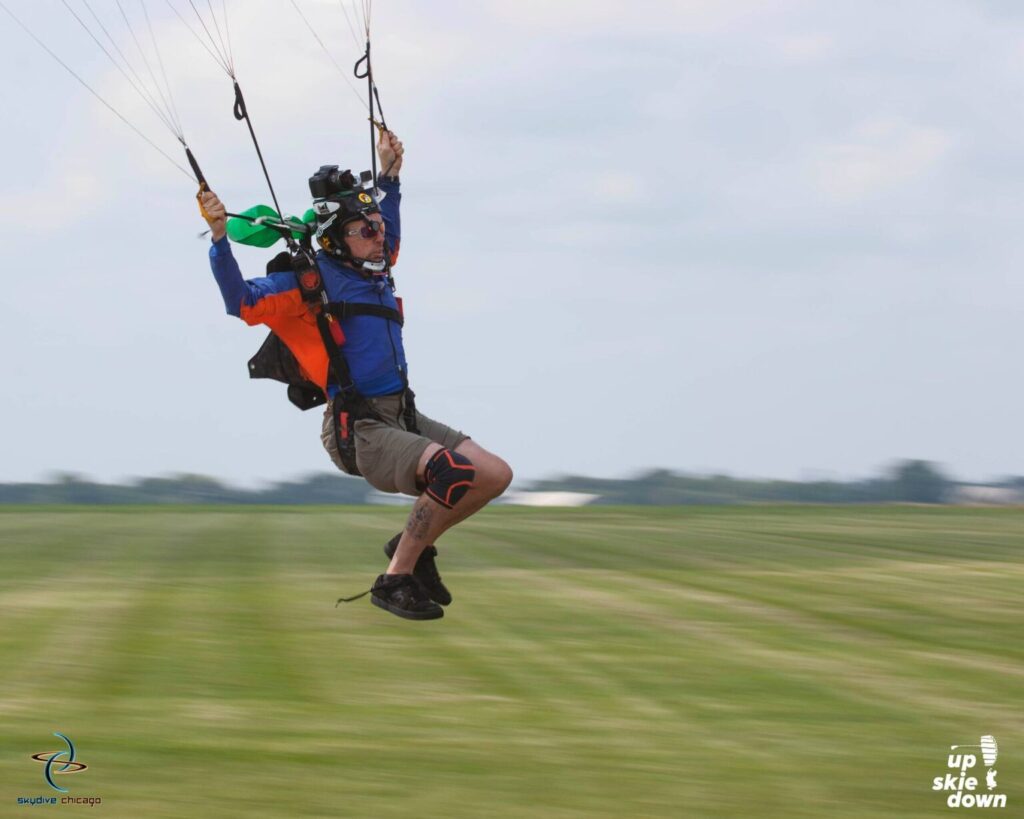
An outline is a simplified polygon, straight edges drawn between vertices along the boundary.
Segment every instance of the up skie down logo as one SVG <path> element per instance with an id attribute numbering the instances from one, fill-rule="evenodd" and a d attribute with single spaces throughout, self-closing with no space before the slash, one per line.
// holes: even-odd
<path id="1" fill-rule="evenodd" d="M 64 740 L 67 745 L 67 750 L 49 751 L 33 754 L 31 758 L 44 764 L 44 776 L 47 783 L 54 789 L 65 794 L 67 789 L 59 786 L 54 782 L 53 775 L 57 774 L 76 773 L 86 770 L 88 766 L 81 762 L 76 761 L 75 747 L 71 740 L 62 734 L 55 731 L 54 735 Z M 60 757 L 67 755 L 67 759 L 61 760 Z"/>

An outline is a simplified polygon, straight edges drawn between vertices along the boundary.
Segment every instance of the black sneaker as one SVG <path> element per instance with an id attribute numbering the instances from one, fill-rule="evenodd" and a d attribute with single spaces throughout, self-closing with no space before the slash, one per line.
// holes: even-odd
<path id="1" fill-rule="evenodd" d="M 449 605 L 453 599 L 450 593 L 444 585 L 438 572 L 434 558 L 437 554 L 436 547 L 430 545 L 425 548 L 418 559 L 414 569 L 414 575 L 424 587 L 432 600 L 444 606 Z M 384 552 L 389 559 L 393 558 L 402 534 L 401 532 L 390 540 L 384 547 Z"/>
<path id="2" fill-rule="evenodd" d="M 404 574 L 382 574 L 377 578 L 371 591 L 371 603 L 404 618 L 416 620 L 429 620 L 443 617 L 443 609 L 436 603 L 429 599 L 426 592 L 414 575 Z"/>

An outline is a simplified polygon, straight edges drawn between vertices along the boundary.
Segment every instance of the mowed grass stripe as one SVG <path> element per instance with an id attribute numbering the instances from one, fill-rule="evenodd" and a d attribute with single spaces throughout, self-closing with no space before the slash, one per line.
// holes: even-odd
<path id="1" fill-rule="evenodd" d="M 932 571 L 923 579 L 917 569 L 879 569 L 875 577 L 863 581 L 845 572 L 815 572 L 812 578 L 793 579 L 782 573 L 762 574 L 708 573 L 697 576 L 691 573 L 681 574 L 672 583 L 673 574 L 628 578 L 639 594 L 648 589 L 704 601 L 710 605 L 746 610 L 751 617 L 784 618 L 794 622 L 805 621 L 823 626 L 828 623 L 841 633 L 846 630 L 866 636 L 869 631 L 877 636 L 917 642 L 928 637 L 927 628 L 940 620 L 944 628 L 967 622 L 970 626 L 989 625 L 997 629 L 1008 625 L 992 615 L 991 603 L 1002 602 L 1001 608 L 1010 612 L 1021 571 L 1016 567 L 1008 567 L 974 597 L 966 593 L 963 566 L 950 566 L 941 572 Z M 948 598 L 941 590 L 950 584 L 955 588 L 958 604 L 951 619 Z M 976 602 L 983 611 L 975 614 L 967 610 Z"/>
<path id="2" fill-rule="evenodd" d="M 469 606 L 486 595 L 493 595 L 509 601 L 506 611 L 499 616 L 484 618 L 468 618 L 460 624 L 460 633 L 471 640 L 477 655 L 485 657 L 487 662 L 503 669 L 506 675 L 514 675 L 528 701 L 542 702 L 550 717 L 561 714 L 570 719 L 592 720 L 600 716 L 608 703 L 617 702 L 628 693 L 612 673 L 592 674 L 564 644 L 558 645 L 559 627 L 546 618 L 538 619 L 537 612 L 548 612 L 559 603 L 557 596 L 549 600 L 547 586 L 533 583 L 533 577 L 470 575 L 459 574 L 461 585 L 466 587 Z M 591 627 L 601 629 L 602 622 L 591 622 Z M 612 635 L 602 628 L 603 633 L 610 639 Z"/>
<path id="3" fill-rule="evenodd" d="M 872 508 L 488 510 L 442 540 L 441 569 L 457 600 L 438 623 L 408 623 L 361 601 L 334 609 L 334 598 L 364 590 L 386 563 L 380 547 L 402 524 L 404 509 L 208 509 L 76 512 L 6 518 L 23 543 L 10 551 L 22 577 L 57 580 L 49 600 L 39 587 L 0 582 L 0 630 L 20 626 L 55 635 L 42 612 L 80 618 L 78 639 L 99 657 L 77 677 L 48 674 L 23 705 L 28 676 L 10 685 L 11 656 L 0 655 L 0 704 L 7 702 L 0 777 L 18 790 L 40 788 L 39 771 L 22 760 L 47 746 L 52 730 L 69 730 L 91 763 L 87 789 L 101 793 L 111 816 L 358 816 L 401 813 L 455 817 L 752 816 L 876 817 L 938 815 L 945 799 L 929 790 L 951 744 L 994 732 L 1007 753 L 1024 742 L 1019 705 L 1021 664 L 1013 635 L 1024 611 L 1019 590 L 1024 512 Z M 20 636 L 0 644 L 16 651 L 32 645 Z M 87 659 L 69 647 L 67 670 Z"/>
<path id="4" fill-rule="evenodd" d="M 96 655 L 103 653 L 104 635 L 116 629 L 133 602 L 133 593 L 123 591 L 109 592 L 93 584 L 76 583 L 76 591 L 63 594 L 52 580 L 35 591 L 23 587 L 12 601 L 0 607 L 0 622 L 4 623 L 0 649 L 5 660 L 0 667 L 0 712 L 14 708 L 24 713 L 37 713 L 40 707 L 91 694 L 90 676 L 95 668 Z M 21 607 L 14 616 L 7 613 L 26 594 L 34 598 L 29 606 Z M 82 586 L 92 586 L 87 592 Z"/>
<path id="5" fill-rule="evenodd" d="M 694 678 L 710 672 L 739 682 L 748 701 L 783 681 L 798 687 L 775 672 L 729 662 L 706 663 L 706 650 L 664 629 L 639 627 L 633 609 L 607 605 L 607 597 L 586 595 L 566 576 L 545 574 L 541 586 L 532 592 L 570 617 L 573 612 L 592 632 L 585 641 L 564 617 L 547 615 L 544 636 L 521 664 L 535 673 L 538 692 L 555 687 L 555 707 L 544 701 L 542 725 L 559 738 L 555 763 L 568 759 L 587 771 L 586 793 L 592 807 L 598 814 L 616 799 L 616 790 L 627 770 L 634 792 L 643 792 L 647 804 L 666 816 L 679 807 L 672 797 L 677 786 L 679 769 L 700 768 L 704 750 L 721 737 L 706 730 L 699 719 L 707 713 L 692 703 L 689 689 Z M 750 761 L 743 774 L 747 782 L 767 781 L 778 762 L 771 758 L 771 751 L 746 748 L 739 756 Z M 567 631 L 585 650 L 567 652 L 562 644 L 553 648 L 561 659 L 538 661 L 538 655 L 548 643 L 558 643 Z M 521 615 L 506 620 L 504 629 L 489 625 L 489 632 L 530 630 L 529 618 Z M 796 712 L 806 695 L 828 692 L 803 683 L 791 696 L 791 710 Z M 547 669 L 576 666 L 572 675 L 551 677 Z M 587 584 L 595 574 L 584 570 L 572 576 Z M 523 600 L 525 611 L 538 610 L 528 593 Z M 699 659 L 688 675 L 686 654 Z M 503 646 L 511 638 L 500 635 L 494 645 Z M 601 683 L 578 684 L 589 675 Z M 581 604 L 597 603 L 581 613 Z M 703 703 L 713 702 L 710 691 Z"/>
<path id="6" fill-rule="evenodd" d="M 881 564 L 864 578 L 845 572 L 816 572 L 813 577 L 753 576 L 725 573 L 688 576 L 685 582 L 710 594 L 729 595 L 770 611 L 790 611 L 794 620 L 801 617 L 831 625 L 837 634 L 854 633 L 892 641 L 894 645 L 940 648 L 993 655 L 1019 662 L 1024 660 L 1024 652 L 1014 637 L 1022 624 L 1013 611 L 1019 604 L 1019 589 L 1024 573 L 1020 566 L 1003 565 L 999 571 L 987 564 L 975 583 L 971 583 L 971 567 L 960 563 L 944 566 L 931 566 L 926 570 L 904 564 Z"/>
<path id="7" fill-rule="evenodd" d="M 711 645 L 725 647 L 732 657 L 744 659 L 747 666 L 739 692 L 750 691 L 745 682 L 755 678 L 759 685 L 770 682 L 763 677 L 777 672 L 788 678 L 792 687 L 819 687 L 814 700 L 819 700 L 829 692 L 846 692 L 848 701 L 871 705 L 888 701 L 893 708 L 905 707 L 908 702 L 930 702 L 942 708 L 955 701 L 962 690 L 949 691 L 947 681 L 922 679 L 907 673 L 904 657 L 893 655 L 871 656 L 864 644 L 852 649 L 824 633 L 817 644 L 810 642 L 789 623 L 777 638 L 765 640 L 765 625 L 725 619 L 710 611 L 691 620 L 671 616 L 671 604 L 663 597 L 659 604 L 656 591 L 650 588 L 642 603 L 635 596 L 624 596 L 621 589 L 600 588 L 595 577 L 584 573 L 585 582 L 577 585 L 576 592 L 594 605 L 619 611 L 623 617 L 641 618 L 653 629 L 659 627 L 705 644 L 698 653 L 704 654 Z M 557 585 L 569 587 L 572 582 L 562 578 Z M 778 686 L 766 685 L 766 691 Z"/>
<path id="8" fill-rule="evenodd" d="M 63 526 L 48 527 L 49 532 L 60 531 L 68 542 L 57 544 L 56 551 L 64 553 L 60 577 L 48 576 L 40 585 L 39 598 L 59 608 L 61 614 L 53 631 L 40 644 L 37 659 L 20 666 L 14 677 L 3 683 L 3 695 L 25 698 L 33 705 L 5 728 L 4 746 L 19 749 L 18 757 L 9 757 L 11 782 L 25 778 L 13 763 L 26 749 L 45 750 L 55 741 L 51 734 L 56 729 L 78 738 L 91 735 L 94 749 L 103 749 L 107 735 L 104 724 L 119 725 L 116 742 L 130 741 L 133 733 L 150 731 L 154 709 L 140 700 L 171 702 L 174 696 L 171 686 L 181 678 L 152 672 L 153 659 L 179 656 L 173 649 L 161 652 L 151 626 L 160 622 L 169 586 L 169 574 L 177 577 L 181 550 L 192 540 L 201 543 L 204 538 L 194 536 L 210 526 L 210 518 L 197 517 L 178 520 L 171 526 L 147 526 L 145 518 L 130 514 L 110 525 L 110 516 L 85 515 L 62 517 Z M 99 534 L 95 555 L 89 548 L 91 523 Z M 49 556 L 40 556 L 39 563 L 49 563 Z"/>
<path id="9" fill-rule="evenodd" d="M 588 595 L 597 571 L 502 572 L 470 575 L 467 582 L 487 588 L 499 584 L 512 585 L 519 604 L 513 614 L 488 623 L 496 639 L 490 640 L 492 646 L 519 646 L 525 661 L 536 665 L 536 677 L 557 679 L 566 691 L 581 694 L 580 701 L 598 700 L 613 707 L 611 711 L 588 712 L 591 718 L 600 718 L 601 712 L 625 718 L 631 715 L 643 718 L 672 716 L 672 710 L 658 697 L 674 670 L 685 666 L 685 650 L 663 630 L 639 625 L 628 598 L 617 598 L 614 605 L 606 605 L 603 599 L 596 602 Z M 604 572 L 599 576 L 621 590 L 618 574 Z M 676 618 L 679 612 L 666 612 L 665 617 Z"/>
<path id="10" fill-rule="evenodd" d="M 891 571 L 864 584 L 846 574 L 815 573 L 813 585 L 796 583 L 781 576 L 740 576 L 733 574 L 710 574 L 697 578 L 687 573 L 674 584 L 665 579 L 628 578 L 638 594 L 645 592 L 702 599 L 723 616 L 734 616 L 744 623 L 772 623 L 795 630 L 795 637 L 808 638 L 817 633 L 839 641 L 858 643 L 861 650 L 875 647 L 902 650 L 932 646 L 963 651 L 973 655 L 996 655 L 1008 663 L 1019 662 L 1020 653 L 1011 639 L 999 640 L 1001 634 L 1010 639 L 1016 624 L 964 611 L 972 600 L 965 593 L 960 567 L 949 567 L 945 573 L 932 572 L 928 581 L 913 577 L 911 571 Z M 1005 586 L 1005 608 L 1009 609 L 1023 574 L 1015 567 L 997 580 Z M 949 584 L 956 584 L 963 606 L 956 606 L 952 614 L 941 590 Z M 992 598 L 992 588 L 980 592 L 984 608 Z M 979 628 L 989 632 L 985 641 L 977 640 Z M 973 635 L 958 646 L 960 633 Z"/>
<path id="11" fill-rule="evenodd" d="M 790 628 L 778 630 L 758 627 L 755 641 L 746 641 L 729 628 L 714 632 L 723 645 L 757 663 L 768 664 L 798 675 L 808 675 L 828 681 L 836 692 L 873 709 L 888 708 L 892 715 L 914 711 L 928 713 L 927 720 L 940 722 L 950 714 L 997 722 L 1003 730 L 1017 729 L 1023 724 L 1015 707 L 992 705 L 1014 701 L 1020 682 L 1008 677 L 1001 668 L 966 662 L 953 669 L 938 656 L 925 661 L 907 647 L 876 640 L 864 643 L 824 631 L 815 639 Z M 982 701 L 977 697 L 980 690 L 987 694 Z"/>
<path id="12" fill-rule="evenodd" d="M 219 558 L 209 544 L 217 542 L 226 525 L 224 518 L 216 514 L 190 516 L 156 515 L 152 528 L 146 526 L 146 517 L 138 517 L 138 540 L 133 548 L 140 554 L 137 566 L 124 580 L 124 585 L 137 591 L 118 624 L 106 634 L 106 650 L 97 653 L 93 696 L 101 714 L 117 715 L 125 708 L 149 709 L 151 701 L 187 697 L 205 690 L 202 666 L 194 662 L 191 647 L 195 613 L 188 609 L 196 588 L 204 573 L 204 563 Z"/>
<path id="13" fill-rule="evenodd" d="M 289 522 L 273 517 L 239 536 L 244 542 L 244 552 L 237 562 L 238 572 L 234 577 L 226 578 L 214 593 L 222 598 L 215 615 L 229 638 L 223 657 L 232 661 L 230 665 L 221 663 L 221 673 L 233 683 L 234 696 L 270 700 L 281 699 L 294 703 L 303 703 L 315 699 L 315 693 L 305 682 L 306 676 L 290 646 L 304 638 L 292 631 L 290 618 L 287 589 L 283 582 L 278 553 L 291 542 Z"/>
<path id="14" fill-rule="evenodd" d="M 633 704 L 620 697 L 619 689 L 599 680 L 587 681 L 544 638 L 533 639 L 538 625 L 530 597 L 516 593 L 524 604 L 518 615 L 457 624 L 441 633 L 448 649 L 443 656 L 451 663 L 455 689 L 446 692 L 443 678 L 416 688 L 423 696 L 421 709 L 428 714 L 444 708 L 443 735 L 437 739 L 429 767 L 451 776 L 453 762 L 457 762 L 457 771 L 474 773 L 477 815 L 496 811 L 501 815 L 558 815 L 569 806 L 598 815 L 614 796 L 615 784 L 627 764 L 642 772 L 633 775 L 645 779 L 644 798 L 655 803 L 654 781 L 675 782 L 664 770 L 672 743 L 658 742 L 649 730 L 639 737 L 636 728 L 651 728 L 649 716 L 636 716 Z M 501 581 L 496 586 L 485 577 L 459 574 L 460 602 L 471 607 L 481 592 L 470 589 L 486 587 L 488 596 L 502 594 Z M 486 679 L 475 678 L 468 693 L 458 685 L 466 667 L 479 668 L 482 663 L 504 680 L 513 679 L 516 688 L 502 687 L 499 695 Z M 574 773 L 564 781 L 556 772 L 570 765 Z M 435 654 L 432 640 L 423 650 Z M 460 815 L 472 815 L 464 804 Z M 478 749 L 467 757 L 467 748 Z M 534 784 L 524 788 L 524 779 Z"/>
<path id="15" fill-rule="evenodd" d="M 57 614 L 43 618 L 48 627 L 45 633 L 38 633 L 36 650 L 19 662 L 13 675 L 4 682 L 7 690 L 53 690 L 62 698 L 89 696 L 96 690 L 109 691 L 106 680 L 100 681 L 103 663 L 116 656 L 128 659 L 130 652 L 110 652 L 110 643 L 123 647 L 123 629 L 138 621 L 139 616 L 154 611 L 148 580 L 160 573 L 160 563 L 153 561 L 147 547 L 142 547 L 137 571 L 129 583 L 119 582 L 112 587 L 110 576 L 124 577 L 107 560 L 112 551 L 136 540 L 127 536 L 134 531 L 141 542 L 153 536 L 148 532 L 138 532 L 133 521 L 111 520 L 109 516 L 86 518 L 99 532 L 97 555 L 83 546 L 90 542 L 83 535 L 82 520 L 60 516 L 58 525 L 46 524 L 46 538 L 59 537 L 52 549 L 36 558 L 36 563 L 51 570 L 38 580 L 17 582 L 12 591 L 4 590 L 3 596 L 12 595 L 14 601 L 26 594 L 32 597 L 32 604 L 19 606 L 21 612 L 37 605 Z M 206 528 L 207 521 L 197 520 L 173 528 L 163 544 L 168 551 L 176 550 L 188 537 L 188 530 Z"/>

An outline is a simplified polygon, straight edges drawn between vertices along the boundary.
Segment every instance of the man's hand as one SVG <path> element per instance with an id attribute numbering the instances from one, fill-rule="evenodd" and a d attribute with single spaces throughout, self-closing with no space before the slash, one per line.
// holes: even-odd
<path id="1" fill-rule="evenodd" d="M 210 227 L 212 241 L 216 242 L 225 236 L 227 216 L 225 207 L 213 191 L 205 190 L 199 196 L 200 208 L 203 216 Z"/>
<path id="2" fill-rule="evenodd" d="M 382 176 L 398 176 L 403 163 L 404 146 L 392 131 L 381 131 L 377 147 Z"/>

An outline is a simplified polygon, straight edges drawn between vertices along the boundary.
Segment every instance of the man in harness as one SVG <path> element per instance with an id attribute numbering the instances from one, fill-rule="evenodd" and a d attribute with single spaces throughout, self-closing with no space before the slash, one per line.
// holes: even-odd
<path id="1" fill-rule="evenodd" d="M 350 172 L 324 165 L 310 180 L 320 248 L 312 265 L 303 270 L 285 253 L 269 263 L 267 277 L 244 280 L 226 237 L 227 209 L 211 190 L 200 194 L 201 206 L 211 231 L 210 263 L 228 312 L 250 325 L 267 324 L 273 334 L 250 364 L 253 375 L 262 355 L 264 364 L 271 348 L 302 375 L 290 378 L 289 397 L 303 408 L 326 402 L 322 441 L 334 464 L 345 473 L 361 475 L 379 491 L 417 496 L 405 529 L 383 547 L 391 562 L 369 591 L 373 603 L 401 617 L 419 620 L 440 618 L 452 598 L 437 572 L 435 543 L 443 533 L 502 494 L 512 479 L 510 466 L 463 434 L 418 412 L 410 389 L 402 333 L 403 318 L 390 273 L 400 247 L 400 173 L 405 149 L 392 132 L 383 132 L 377 147 L 382 169 L 377 190 L 366 190 Z"/>

